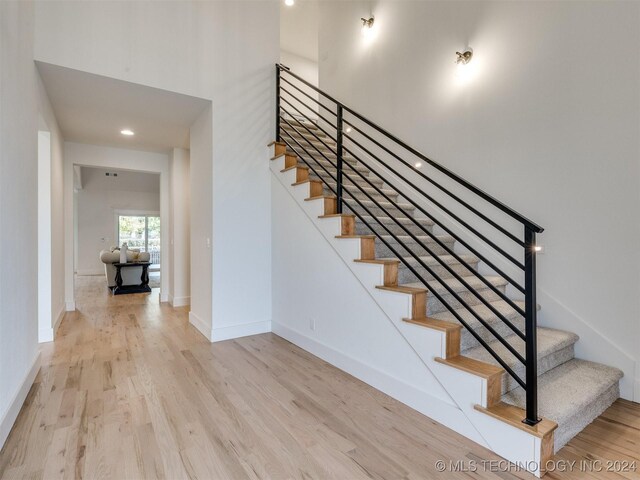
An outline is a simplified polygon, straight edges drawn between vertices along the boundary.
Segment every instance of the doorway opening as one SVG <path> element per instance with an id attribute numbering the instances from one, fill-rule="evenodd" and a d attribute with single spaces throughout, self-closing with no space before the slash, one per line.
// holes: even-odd
<path id="1" fill-rule="evenodd" d="M 127 243 L 128 248 L 138 249 L 141 252 L 148 252 L 150 255 L 150 271 L 160 271 L 161 257 L 161 223 L 159 213 L 141 215 L 121 214 L 117 214 L 117 244 L 120 245 Z"/>

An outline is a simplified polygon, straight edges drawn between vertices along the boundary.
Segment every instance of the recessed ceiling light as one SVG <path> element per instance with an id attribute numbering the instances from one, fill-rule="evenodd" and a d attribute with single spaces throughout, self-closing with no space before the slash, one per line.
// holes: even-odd
<path id="1" fill-rule="evenodd" d="M 123 135 L 129 136 L 133 136 L 134 134 L 134 132 L 132 130 L 128 129 L 124 129 L 119 132 Z"/>
<path id="2" fill-rule="evenodd" d="M 293 6 L 295 2 L 295 0 L 285 0 L 284 2 L 286 6 Z"/>

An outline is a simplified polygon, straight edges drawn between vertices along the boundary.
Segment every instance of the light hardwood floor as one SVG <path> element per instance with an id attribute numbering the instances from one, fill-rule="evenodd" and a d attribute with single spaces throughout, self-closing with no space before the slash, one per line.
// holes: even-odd
<path id="1" fill-rule="evenodd" d="M 44 346 L 42 368 L 0 456 L 0 478 L 209 479 L 275 478 L 403 479 L 454 478 L 534 478 L 526 472 L 512 470 L 495 455 L 271 333 L 211 344 L 187 323 L 187 308 L 174 309 L 158 303 L 157 294 L 109 297 L 102 277 L 82 277 L 78 279 L 77 312 L 65 316 L 55 342 Z M 554 457 L 563 462 L 586 460 L 597 467 L 599 461 L 640 460 L 640 405 L 620 400 Z M 640 471 L 584 473 L 577 463 L 569 472 L 548 474 L 547 478 L 640 478 Z M 476 472 L 451 472 L 450 467 L 472 469 Z M 443 461 L 447 471 L 440 474 L 437 461 Z"/>

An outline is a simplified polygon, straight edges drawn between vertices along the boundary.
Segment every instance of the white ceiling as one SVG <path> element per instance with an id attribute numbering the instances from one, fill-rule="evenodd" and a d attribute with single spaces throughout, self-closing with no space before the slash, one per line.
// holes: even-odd
<path id="1" fill-rule="evenodd" d="M 45 63 L 36 63 L 64 138 L 69 141 L 160 152 L 166 151 L 174 147 L 189 148 L 189 127 L 209 104 L 208 100 L 149 87 Z M 136 135 L 128 137 L 121 135 L 120 131 L 126 128 L 133 130 Z"/>
<path id="2" fill-rule="evenodd" d="M 290 7 L 285 5 L 283 0 L 280 0 L 280 46 L 282 50 L 307 58 L 318 63 L 318 21 L 319 9 L 317 0 L 296 0 L 294 5 Z"/>

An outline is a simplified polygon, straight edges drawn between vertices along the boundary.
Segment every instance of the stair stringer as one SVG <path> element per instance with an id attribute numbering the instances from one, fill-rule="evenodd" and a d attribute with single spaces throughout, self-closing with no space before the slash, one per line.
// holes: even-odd
<path id="1" fill-rule="evenodd" d="M 439 414 L 438 421 L 455 431 L 483 445 L 499 455 L 538 476 L 544 474 L 543 458 L 547 458 L 543 449 L 548 447 L 548 443 L 543 444 L 543 438 L 477 410 L 475 406 L 488 407 L 488 380 L 479 376 L 438 362 L 435 358 L 446 358 L 447 334 L 443 331 L 409 323 L 403 320 L 412 316 L 412 296 L 405 293 L 383 290 L 376 287 L 384 284 L 384 266 L 379 264 L 355 262 L 361 258 L 361 242 L 359 238 L 338 238 L 342 233 L 342 217 L 321 217 L 326 214 L 323 198 L 309 200 L 310 188 L 308 183 L 292 185 L 298 181 L 296 169 L 285 170 L 285 155 L 273 157 L 269 166 L 272 173 L 300 206 L 374 300 L 442 386 L 480 437 L 471 438 L 467 429 L 461 429 L 459 421 L 449 422 Z"/>

